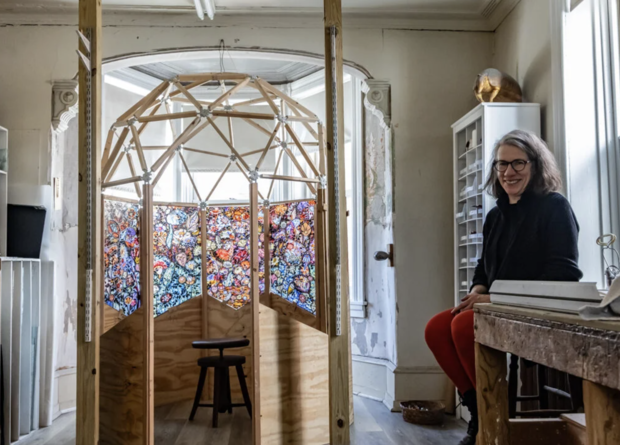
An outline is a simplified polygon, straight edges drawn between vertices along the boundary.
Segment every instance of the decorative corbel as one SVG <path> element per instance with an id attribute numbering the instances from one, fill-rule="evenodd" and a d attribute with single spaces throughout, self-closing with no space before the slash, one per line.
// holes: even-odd
<path id="1" fill-rule="evenodd" d="M 389 129 L 391 124 L 391 86 L 389 82 L 375 79 L 366 79 L 362 84 L 362 90 L 365 95 L 364 102 L 365 107 L 381 120 L 385 129 Z"/>
<path id="2" fill-rule="evenodd" d="M 52 87 L 52 128 L 57 133 L 63 133 L 68 127 L 68 123 L 77 115 L 78 109 L 78 80 L 62 80 L 60 81 L 54 81 Z"/>

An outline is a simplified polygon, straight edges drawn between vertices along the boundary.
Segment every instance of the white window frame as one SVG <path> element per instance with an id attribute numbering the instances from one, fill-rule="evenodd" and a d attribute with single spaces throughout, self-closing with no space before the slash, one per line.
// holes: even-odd
<path id="1" fill-rule="evenodd" d="M 596 145 L 598 153 L 598 173 L 596 194 L 600 202 L 600 214 L 590 216 L 598 219 L 600 234 L 613 233 L 620 235 L 620 150 L 620 131 L 617 114 L 620 110 L 620 55 L 618 31 L 620 20 L 618 13 L 618 0 L 591 0 L 593 21 L 594 59 L 592 65 L 595 81 L 594 91 L 596 106 L 595 119 Z M 571 174 L 567 132 L 565 121 L 565 102 L 567 93 L 565 89 L 565 54 L 569 49 L 566 40 L 566 16 L 580 4 L 583 0 L 561 0 L 550 2 L 551 17 L 552 74 L 554 80 L 553 89 L 554 151 L 565 181 L 567 198 L 571 201 L 570 178 Z M 599 285 L 604 286 L 604 265 L 601 251 Z"/>

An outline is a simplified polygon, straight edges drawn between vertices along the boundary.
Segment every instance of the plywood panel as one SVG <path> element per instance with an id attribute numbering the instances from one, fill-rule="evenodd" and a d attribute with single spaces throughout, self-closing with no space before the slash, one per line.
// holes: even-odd
<path id="1" fill-rule="evenodd" d="M 143 364 L 144 350 L 143 337 L 144 309 L 142 307 L 101 336 L 100 351 L 100 445 L 142 445 L 143 441 L 144 389 Z"/>
<path id="2" fill-rule="evenodd" d="M 126 317 L 121 311 L 116 310 L 105 303 L 102 303 L 103 324 L 102 325 L 102 335 L 109 331 L 113 327 Z"/>
<path id="3" fill-rule="evenodd" d="M 252 317 L 251 306 L 248 305 L 238 310 L 234 310 L 226 305 L 210 297 L 207 297 L 208 317 L 208 326 L 209 338 L 225 338 L 223 337 L 247 338 L 251 338 Z M 242 355 L 246 357 L 246 362 L 243 366 L 245 376 L 248 387 L 248 391 L 252 394 L 251 353 L 251 347 L 227 350 L 226 353 L 233 355 Z M 233 369 L 230 374 L 231 390 L 233 403 L 242 403 L 243 400 L 236 373 Z M 213 373 L 209 373 L 209 378 L 208 393 L 205 388 L 203 399 L 211 399 L 213 392 Z"/>
<path id="4" fill-rule="evenodd" d="M 155 406 L 159 406 L 180 401 L 193 399 L 196 389 L 200 369 L 197 365 L 197 361 L 200 357 L 200 350 L 192 349 L 192 342 L 202 338 L 202 311 L 203 297 L 195 297 L 155 318 Z"/>
<path id="5" fill-rule="evenodd" d="M 277 444 L 301 444 L 308 445 L 329 443 L 329 384 L 328 339 L 327 335 L 294 320 L 285 317 L 261 304 L 260 315 L 261 360 L 261 413 L 262 445 Z"/>

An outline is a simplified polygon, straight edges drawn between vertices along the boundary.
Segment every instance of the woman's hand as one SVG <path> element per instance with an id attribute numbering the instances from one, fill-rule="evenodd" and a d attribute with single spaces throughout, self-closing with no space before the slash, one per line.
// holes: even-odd
<path id="1" fill-rule="evenodd" d="M 474 292 L 467 295 L 462 299 L 461 303 L 452 310 L 452 314 L 457 314 L 463 311 L 469 310 L 473 308 L 474 304 L 479 303 L 489 303 L 491 302 L 489 294 L 481 294 Z"/>

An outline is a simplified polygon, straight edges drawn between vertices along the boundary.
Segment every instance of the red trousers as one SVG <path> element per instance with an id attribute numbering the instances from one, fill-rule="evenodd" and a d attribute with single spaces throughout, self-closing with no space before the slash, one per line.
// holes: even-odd
<path id="1" fill-rule="evenodd" d="M 475 388 L 475 374 L 474 319 L 473 310 L 468 310 L 453 316 L 451 309 L 434 316 L 428 323 L 425 330 L 425 339 L 440 366 L 455 385 L 461 394 Z"/>

